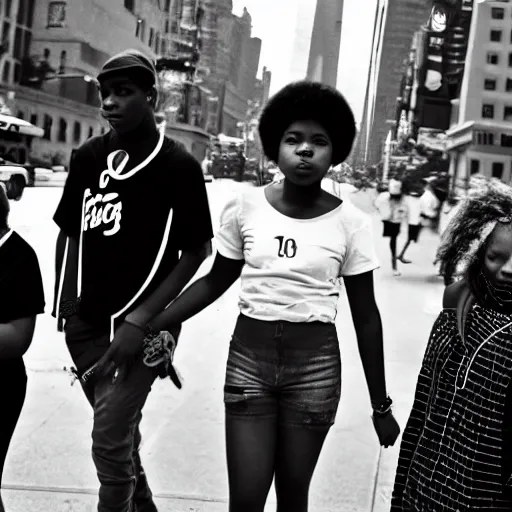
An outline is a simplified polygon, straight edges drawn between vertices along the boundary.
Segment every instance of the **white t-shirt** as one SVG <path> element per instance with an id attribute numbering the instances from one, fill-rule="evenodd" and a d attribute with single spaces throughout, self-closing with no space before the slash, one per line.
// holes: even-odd
<path id="1" fill-rule="evenodd" d="M 248 190 L 230 200 L 221 214 L 220 228 L 216 237 L 216 248 L 223 257 L 245 261 L 241 276 L 240 311 L 244 315 L 261 320 L 270 321 L 310 322 L 317 321 L 333 323 L 336 316 L 336 309 L 341 287 L 341 277 L 356 275 L 374 270 L 379 266 L 374 247 L 370 218 L 350 202 L 344 202 L 333 211 L 313 219 L 295 219 L 278 212 L 266 199 L 264 187 Z"/>
<path id="2" fill-rule="evenodd" d="M 407 195 L 406 197 L 408 220 L 408 224 L 415 226 L 421 224 L 421 198 L 415 196 Z"/>

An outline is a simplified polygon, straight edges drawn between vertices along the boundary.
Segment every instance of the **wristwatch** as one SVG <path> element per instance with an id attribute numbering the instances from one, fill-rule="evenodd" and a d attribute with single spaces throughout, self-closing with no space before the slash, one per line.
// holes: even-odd
<path id="1" fill-rule="evenodd" d="M 384 416 L 388 414 L 391 410 L 391 407 L 393 403 L 392 399 L 388 396 L 387 396 L 385 400 L 383 402 L 379 403 L 372 402 L 372 408 L 375 415 L 380 416 Z"/>

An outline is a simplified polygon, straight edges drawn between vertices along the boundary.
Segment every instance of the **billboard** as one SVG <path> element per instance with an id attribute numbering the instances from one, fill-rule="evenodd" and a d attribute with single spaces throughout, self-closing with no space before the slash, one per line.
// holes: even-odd
<path id="1" fill-rule="evenodd" d="M 451 100 L 459 97 L 464 71 L 464 65 L 467 51 L 473 5 L 473 0 L 434 0 L 429 18 L 423 28 L 424 34 L 423 61 L 420 66 L 418 76 L 417 104 L 418 110 L 418 126 L 441 130 L 449 129 L 451 108 Z"/>

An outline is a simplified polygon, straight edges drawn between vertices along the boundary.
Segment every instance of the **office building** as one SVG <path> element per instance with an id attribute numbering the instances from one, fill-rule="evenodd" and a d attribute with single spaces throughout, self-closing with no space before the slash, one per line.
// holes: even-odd
<path id="1" fill-rule="evenodd" d="M 489 177 L 496 177 L 507 183 L 512 183 L 512 3 L 488 0 L 481 3 L 475 1 L 468 46 L 468 50 L 460 94 L 460 97 L 452 101 L 451 127 L 447 132 L 448 143 L 447 148 L 451 156 L 450 173 L 455 190 L 461 192 L 465 190 L 472 175 L 479 174 Z"/>

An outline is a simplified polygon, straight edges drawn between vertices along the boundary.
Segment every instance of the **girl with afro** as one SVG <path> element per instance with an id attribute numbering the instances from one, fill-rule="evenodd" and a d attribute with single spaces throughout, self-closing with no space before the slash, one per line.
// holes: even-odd
<path id="1" fill-rule="evenodd" d="M 219 298 L 241 277 L 240 312 L 230 344 L 224 391 L 226 438 L 230 507 L 230 512 L 263 512 L 269 491 L 274 480 L 279 512 L 307 512 L 310 482 L 327 434 L 335 419 L 340 398 L 341 380 L 340 349 L 335 325 L 336 309 L 343 278 L 347 292 L 373 408 L 373 419 L 381 444 L 386 447 L 394 444 L 400 430 L 391 412 L 391 401 L 386 392 L 381 320 L 374 295 L 373 272 L 377 267 L 369 218 L 354 206 L 324 191 L 320 184 L 331 166 L 343 162 L 350 152 L 355 135 L 355 123 L 351 109 L 340 93 L 319 83 L 302 81 L 288 85 L 269 101 L 260 119 L 259 130 L 264 150 L 268 158 L 277 163 L 285 179 L 261 188 L 248 188 L 229 201 L 221 215 L 220 229 L 216 239 L 217 254 L 210 272 L 191 286 L 152 323 L 154 330 L 168 329 L 198 313 Z"/>
<path id="2" fill-rule="evenodd" d="M 465 199 L 444 232 L 437 256 L 442 270 L 453 283 L 446 287 L 443 299 L 443 308 L 433 326 L 418 379 L 413 407 L 403 435 L 391 506 L 391 511 L 508 511 L 512 509 L 512 189 L 495 179 L 484 182 Z"/>

